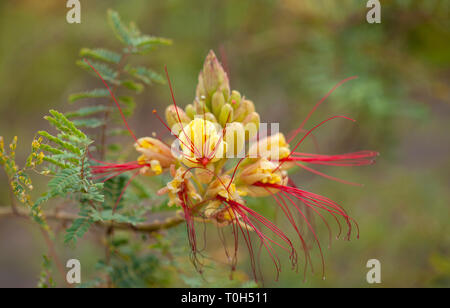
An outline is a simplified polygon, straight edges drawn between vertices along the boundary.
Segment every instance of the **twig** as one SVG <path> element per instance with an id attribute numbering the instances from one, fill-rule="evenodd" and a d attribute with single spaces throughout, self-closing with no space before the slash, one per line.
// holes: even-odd
<path id="1" fill-rule="evenodd" d="M 110 221 L 100 221 L 94 222 L 95 225 L 106 228 L 114 227 L 115 229 L 135 231 L 145 233 L 150 233 L 155 232 L 174 227 L 178 225 L 184 221 L 182 217 L 175 215 L 168 217 L 161 221 L 158 220 L 141 223 L 135 225 L 128 223 L 121 223 Z M 62 211 L 58 211 L 60 212 L 52 213 L 53 212 L 44 213 L 45 217 L 49 220 L 53 220 L 65 222 L 66 221 L 72 221 L 80 217 L 76 216 L 78 215 Z M 7 207 L 0 207 L 0 219 L 2 218 L 14 216 L 25 217 L 29 217 L 29 212 L 25 210 L 17 209 L 17 214 L 15 214 L 11 208 Z"/>

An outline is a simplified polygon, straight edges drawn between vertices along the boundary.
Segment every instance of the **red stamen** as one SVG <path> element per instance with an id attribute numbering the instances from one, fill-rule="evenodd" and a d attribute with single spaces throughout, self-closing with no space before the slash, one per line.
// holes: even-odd
<path id="1" fill-rule="evenodd" d="M 282 160 L 295 161 L 300 161 L 309 163 L 314 164 L 329 165 L 336 166 L 359 166 L 373 164 L 375 161 L 375 157 L 379 155 L 379 153 L 374 151 L 361 151 L 357 152 L 349 153 L 337 155 L 326 155 L 303 153 L 297 152 L 293 152 L 291 156 Z"/>
<path id="2" fill-rule="evenodd" d="M 304 169 L 313 173 L 324 177 L 328 179 L 332 180 L 349 185 L 358 186 L 363 186 L 363 184 L 352 182 L 341 179 L 331 176 L 328 175 L 311 168 L 299 163 L 295 162 L 295 166 L 296 165 Z"/>
<path id="3" fill-rule="evenodd" d="M 308 114 L 307 116 L 300 125 L 298 129 L 294 132 L 293 136 L 292 136 L 288 139 L 288 143 L 289 143 L 296 137 L 308 120 L 319 106 L 334 92 L 337 88 L 346 82 L 357 78 L 357 76 L 352 76 L 341 81 L 332 88 L 320 101 L 316 103 L 316 104 Z"/>
<path id="4" fill-rule="evenodd" d="M 355 120 L 345 116 L 334 116 L 332 117 L 327 119 L 321 122 L 308 131 L 296 145 L 292 150 L 292 151 L 285 160 L 284 160 L 272 171 L 274 172 L 279 169 L 282 164 L 286 162 L 286 161 L 292 154 L 292 152 L 296 152 L 295 151 L 305 139 L 308 135 L 310 135 L 313 131 L 327 122 L 334 119 L 338 118 L 342 118 L 355 122 Z"/>

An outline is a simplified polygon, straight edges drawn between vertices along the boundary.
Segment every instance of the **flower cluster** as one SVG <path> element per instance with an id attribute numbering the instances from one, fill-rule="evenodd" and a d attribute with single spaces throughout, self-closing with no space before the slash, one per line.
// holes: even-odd
<path id="1" fill-rule="evenodd" d="M 311 154 L 298 151 L 303 141 L 316 129 L 332 119 L 348 117 L 337 116 L 330 118 L 307 130 L 302 129 L 312 113 L 323 100 L 318 103 L 288 140 L 281 132 L 266 136 L 259 131 L 260 117 L 256 111 L 254 103 L 235 90 L 231 90 L 227 74 L 212 51 L 208 55 L 199 76 L 194 102 L 183 109 L 175 103 L 171 83 L 168 79 L 174 103 L 165 110 L 165 120 L 154 110 L 155 117 L 171 132 L 174 141 L 171 145 L 155 137 L 145 137 L 136 140 L 135 147 L 140 155 L 135 162 L 120 164 L 103 163 L 93 169 L 98 176 L 107 179 L 131 170 L 136 170 L 134 175 L 157 176 L 164 172 L 170 174 L 171 179 L 158 193 L 169 197 L 169 205 L 179 207 L 186 222 L 189 241 L 195 266 L 202 265 L 197 256 L 197 236 L 195 228 L 195 221 L 211 222 L 219 228 L 229 228 L 233 235 L 235 249 L 230 253 L 225 245 L 225 251 L 233 267 L 236 261 L 240 236 L 248 249 L 254 274 L 256 279 L 255 251 L 263 248 L 272 260 L 278 274 L 281 269 L 281 263 L 276 250 L 282 249 L 287 252 L 292 265 L 296 267 L 298 258 L 296 244 L 286 233 L 286 226 L 278 226 L 246 204 L 249 198 L 273 197 L 275 206 L 280 208 L 299 240 L 304 256 L 305 267 L 312 262 L 305 238 L 301 231 L 303 227 L 311 231 L 322 255 L 322 248 L 305 209 L 314 213 L 330 228 L 324 213 L 336 219 L 341 234 L 341 220 L 347 225 L 346 238 L 350 238 L 353 226 L 358 226 L 342 207 L 330 199 L 302 189 L 294 184 L 288 175 L 288 170 L 299 167 L 330 179 L 347 182 L 327 175 L 313 169 L 308 165 L 357 166 L 372 164 L 378 153 L 371 151 L 365 151 L 336 155 Z M 259 239 L 258 247 L 253 243 L 252 238 Z M 302 136 L 298 142 L 292 143 L 302 132 Z"/>

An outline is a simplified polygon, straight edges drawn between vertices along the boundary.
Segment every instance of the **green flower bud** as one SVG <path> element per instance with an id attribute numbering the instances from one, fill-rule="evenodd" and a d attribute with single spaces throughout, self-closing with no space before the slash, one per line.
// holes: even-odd
<path id="1" fill-rule="evenodd" d="M 206 120 L 211 121 L 209 122 L 217 123 L 217 120 L 215 116 L 213 116 L 215 115 L 209 112 L 208 111 L 205 115 Z"/>
<path id="2" fill-rule="evenodd" d="M 240 106 L 241 100 L 241 95 L 238 91 L 234 90 L 231 93 L 230 100 L 229 100 L 232 106 L 235 110 Z"/>
<path id="3" fill-rule="evenodd" d="M 191 120 L 181 108 L 177 108 L 173 105 L 171 105 L 166 108 L 165 115 L 167 123 L 168 123 L 169 127 L 172 127 L 180 122 L 180 119 L 183 124 L 186 123 L 186 124 L 190 122 Z"/>
<path id="4" fill-rule="evenodd" d="M 241 103 L 244 105 L 246 112 L 247 115 L 253 112 L 255 112 L 255 107 L 254 103 L 250 100 L 245 100 Z"/>
<path id="5" fill-rule="evenodd" d="M 221 111 L 219 117 L 219 123 L 224 127 L 226 123 L 228 123 L 232 121 L 233 117 L 233 113 L 234 111 L 231 105 L 227 103 L 228 104 L 223 105 L 223 106 L 221 109 Z"/>
<path id="6" fill-rule="evenodd" d="M 234 121 L 241 122 L 246 118 L 246 116 L 255 111 L 255 108 L 253 102 L 249 100 L 243 100 L 238 108 L 237 108 L 235 114 L 234 112 L 235 118 L 234 116 Z"/>
<path id="7" fill-rule="evenodd" d="M 202 114 L 206 112 L 209 112 L 210 110 L 206 105 L 204 100 L 197 100 L 194 102 L 194 106 L 195 108 L 196 114 Z"/>
<path id="8" fill-rule="evenodd" d="M 219 92 L 215 92 L 213 96 L 212 97 L 212 110 L 215 115 L 219 117 L 220 113 L 222 107 L 225 103 L 225 99 L 223 93 Z"/>
<path id="9" fill-rule="evenodd" d="M 218 91 L 223 93 L 226 99 L 229 95 L 230 90 L 228 77 L 222 66 L 213 51 L 211 50 L 207 56 L 202 70 L 199 76 L 199 81 L 197 86 L 196 95 L 199 99 L 203 96 L 206 101 L 206 106 L 210 107 L 211 101 L 210 99 L 214 92 Z"/>
<path id="10" fill-rule="evenodd" d="M 249 139 L 256 135 L 259 129 L 260 119 L 259 113 L 253 112 L 246 116 L 246 117 L 243 122 L 245 128 L 246 134 L 246 138 Z"/>
<path id="11" fill-rule="evenodd" d="M 185 111 L 187 115 L 190 119 L 194 119 L 195 115 L 196 115 L 196 111 L 194 106 L 192 104 L 188 104 L 185 108 Z"/>

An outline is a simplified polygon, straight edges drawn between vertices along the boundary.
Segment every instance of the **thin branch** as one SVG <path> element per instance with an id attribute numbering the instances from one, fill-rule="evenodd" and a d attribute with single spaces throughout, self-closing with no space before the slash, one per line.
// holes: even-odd
<path id="1" fill-rule="evenodd" d="M 98 221 L 94 223 L 95 225 L 106 228 L 114 227 L 115 229 L 135 231 L 145 233 L 150 233 L 174 227 L 178 225 L 184 221 L 182 217 L 175 215 L 168 217 L 161 221 L 157 220 L 141 223 L 134 225 L 127 223 L 123 223 L 108 221 Z M 63 222 L 68 221 L 72 221 L 80 217 L 78 215 L 62 211 L 57 212 L 50 212 L 44 213 L 45 217 L 49 220 L 54 220 Z M 29 217 L 29 212 L 21 209 L 17 209 L 17 213 L 14 213 L 10 207 L 0 207 L 0 219 L 8 217 L 18 216 L 21 217 Z"/>

